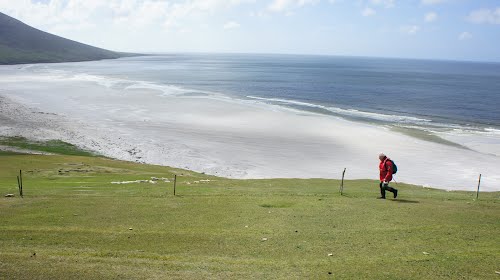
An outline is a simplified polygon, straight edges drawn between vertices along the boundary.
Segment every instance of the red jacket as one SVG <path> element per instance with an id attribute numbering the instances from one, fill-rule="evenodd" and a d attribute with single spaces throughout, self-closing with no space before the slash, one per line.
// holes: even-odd
<path id="1" fill-rule="evenodd" d="M 393 165 L 389 158 L 385 157 L 384 159 L 380 161 L 379 167 L 380 173 L 380 181 L 384 181 L 389 182 L 392 180 L 393 169 Z"/>

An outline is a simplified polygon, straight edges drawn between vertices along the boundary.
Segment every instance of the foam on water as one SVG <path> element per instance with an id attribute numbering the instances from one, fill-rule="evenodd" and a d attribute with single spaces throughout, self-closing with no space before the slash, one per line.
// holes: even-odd
<path id="1" fill-rule="evenodd" d="M 113 78 L 102 76 L 87 74 L 75 74 L 69 77 L 64 77 L 72 74 L 67 73 L 63 73 L 66 75 L 62 75 L 57 78 L 62 79 L 73 81 L 91 82 L 96 83 L 107 88 L 111 88 L 117 85 L 131 83 L 131 82 L 123 79 Z"/>
<path id="2" fill-rule="evenodd" d="M 323 109 L 343 116 L 348 116 L 368 119 L 388 122 L 411 123 L 424 123 L 431 122 L 431 120 L 408 116 L 391 115 L 369 112 L 360 111 L 355 109 L 344 109 L 336 107 L 332 107 L 321 105 L 298 101 L 292 100 L 283 99 L 275 98 L 266 98 L 251 96 L 247 96 L 248 98 L 266 101 L 277 102 L 285 104 L 299 105 L 300 106 Z"/>
<path id="3" fill-rule="evenodd" d="M 163 96 L 178 95 L 186 95 L 191 93 L 196 92 L 200 94 L 212 94 L 211 92 L 201 91 L 197 91 L 177 86 L 171 85 L 167 85 L 150 82 L 142 81 L 135 81 L 130 85 L 127 86 L 123 89 L 127 90 L 136 89 L 140 89 L 153 90 L 161 92 Z"/>
<path id="4" fill-rule="evenodd" d="M 485 129 L 485 133 L 493 135 L 499 135 L 500 137 L 500 129 L 490 128 L 485 128 L 484 131 Z"/>
<path id="5" fill-rule="evenodd" d="M 112 77 L 83 73 L 77 73 L 75 74 L 69 71 L 50 69 L 45 69 L 46 73 L 45 78 L 59 81 L 91 82 L 107 88 L 113 88 L 127 90 L 145 89 L 159 92 L 163 95 L 169 96 L 172 95 L 183 95 L 195 92 L 204 95 L 217 95 L 213 92 L 200 90 L 194 90 L 173 85 L 162 84 L 148 81 L 135 80 Z M 23 69 L 24 70 L 28 70 L 31 68 Z"/>

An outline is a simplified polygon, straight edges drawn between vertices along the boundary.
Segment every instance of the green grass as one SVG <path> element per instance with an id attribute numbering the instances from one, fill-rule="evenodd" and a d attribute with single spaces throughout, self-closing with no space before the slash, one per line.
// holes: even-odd
<path id="1" fill-rule="evenodd" d="M 60 155 L 55 156 L 33 155 L 3 155 L 0 160 L 0 279 L 333 279 L 499 279 L 495 272 L 500 270 L 500 193 L 480 193 L 480 201 L 474 201 L 475 194 L 467 192 L 449 192 L 399 184 L 400 196 L 397 200 L 377 200 L 378 183 L 370 180 L 347 181 L 344 188 L 345 195 L 340 197 L 337 180 L 312 179 L 234 180 L 215 177 L 178 169 L 111 160 L 107 158 Z M 157 183 L 111 184 L 111 182 L 166 177 L 171 178 L 178 174 L 177 197 L 172 195 L 173 183 Z M 24 197 L 5 198 L 4 194 L 17 192 L 16 174 L 23 169 Z"/>
<path id="2" fill-rule="evenodd" d="M 9 155 L 17 155 L 21 154 L 21 153 L 9 151 L 6 151 L 0 150 L 0 156 Z"/>
<path id="3" fill-rule="evenodd" d="M 23 137 L 17 136 L 13 137 L 0 137 L 0 145 L 3 145 L 23 149 L 44 152 L 65 155 L 88 156 L 96 156 L 92 152 L 86 151 L 73 145 L 59 140 L 37 141 L 29 140 Z M 0 154 L 7 154 L 10 152 L 1 152 Z"/>

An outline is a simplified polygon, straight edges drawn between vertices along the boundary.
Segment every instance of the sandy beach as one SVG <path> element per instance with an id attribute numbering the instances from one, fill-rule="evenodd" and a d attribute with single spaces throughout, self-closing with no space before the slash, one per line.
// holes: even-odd
<path id="1" fill-rule="evenodd" d="M 46 76 L 16 76 L 7 76 L 0 85 L 0 136 L 23 136 L 33 139 L 59 139 L 113 158 L 132 161 L 172 166 L 232 178 L 339 178 L 343 169 L 347 168 L 346 179 L 377 178 L 378 153 L 384 152 L 396 161 L 399 167 L 396 181 L 452 190 L 475 190 L 478 174 L 483 173 L 482 190 L 487 191 L 500 191 L 500 176 L 497 172 L 500 160 L 497 156 L 453 146 L 426 141 L 395 132 L 387 127 L 355 122 L 336 117 L 306 112 L 268 104 L 255 100 L 238 100 L 220 95 L 203 95 L 195 96 L 174 92 L 169 95 L 162 91 L 149 88 L 118 88 L 93 81 L 60 79 L 56 81 Z"/>

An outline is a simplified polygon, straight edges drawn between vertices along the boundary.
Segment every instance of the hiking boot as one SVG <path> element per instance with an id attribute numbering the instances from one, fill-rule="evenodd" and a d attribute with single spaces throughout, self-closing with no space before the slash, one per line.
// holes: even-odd
<path id="1" fill-rule="evenodd" d="M 397 188 L 396 190 L 395 188 L 393 192 L 394 198 L 397 198 L 398 192 Z"/>

